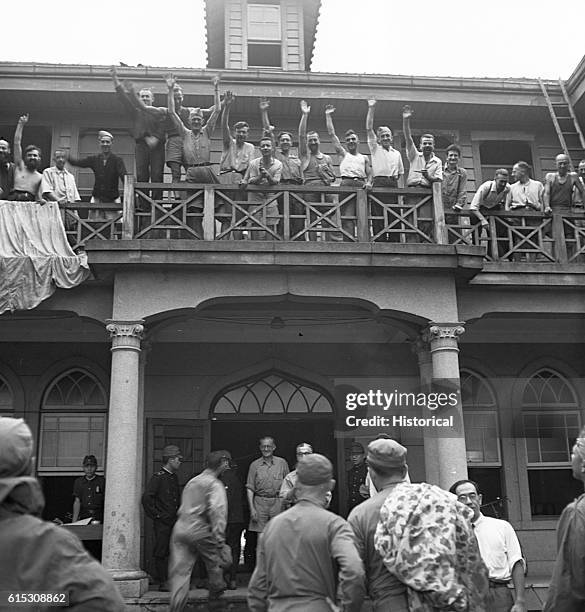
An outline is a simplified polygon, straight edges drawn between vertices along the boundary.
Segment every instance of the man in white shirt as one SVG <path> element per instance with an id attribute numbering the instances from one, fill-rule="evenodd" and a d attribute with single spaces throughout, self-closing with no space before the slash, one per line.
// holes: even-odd
<path id="1" fill-rule="evenodd" d="M 479 546 L 481 556 L 489 571 L 489 603 L 486 612 L 526 612 L 525 595 L 525 576 L 526 566 L 517 537 L 513 528 L 507 521 L 485 516 L 481 512 L 482 496 L 476 483 L 469 480 L 460 480 L 450 488 L 450 492 L 457 496 L 458 501 L 468 506 L 474 513 L 472 518 L 474 530 Z M 507 585 L 511 582 L 514 586 L 514 598 Z"/>
<path id="2" fill-rule="evenodd" d="M 393 148 L 393 137 L 391 129 L 386 126 L 380 126 L 374 133 L 374 119 L 376 100 L 371 98 L 368 102 L 368 110 L 366 120 L 367 139 L 372 161 L 372 179 L 367 187 L 379 187 L 396 188 L 401 177 L 405 173 L 401 153 Z M 370 200 L 370 217 L 384 217 L 372 219 L 372 227 L 374 240 L 399 242 L 399 234 L 390 234 L 382 231 L 386 225 L 385 221 L 387 217 L 389 225 L 394 221 L 394 217 L 385 215 L 382 207 Z M 386 204 L 397 204 L 397 195 L 375 194 L 375 198 Z"/>
<path id="3" fill-rule="evenodd" d="M 65 166 L 67 157 L 66 152 L 61 149 L 56 149 L 53 155 L 54 166 L 47 168 L 43 171 L 41 183 L 41 192 L 44 199 L 57 202 L 61 208 L 61 206 L 74 203 L 81 200 L 73 174 L 68 171 Z M 68 215 L 65 210 L 61 209 L 61 216 L 66 229 L 74 229 L 75 223 L 71 215 Z M 78 216 L 78 211 L 72 209 L 72 213 Z"/>

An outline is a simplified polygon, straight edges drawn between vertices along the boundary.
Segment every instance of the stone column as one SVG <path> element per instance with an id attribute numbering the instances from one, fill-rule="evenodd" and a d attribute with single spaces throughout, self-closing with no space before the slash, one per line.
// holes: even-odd
<path id="1" fill-rule="evenodd" d="M 445 429 L 435 428 L 435 436 L 436 448 L 432 449 L 436 454 L 434 461 L 438 466 L 438 485 L 447 490 L 456 480 L 467 478 L 467 462 L 460 391 L 460 386 L 458 337 L 464 333 L 464 327 L 462 323 L 437 323 L 431 322 L 422 335 L 423 341 L 429 344 L 432 364 L 432 379 L 436 388 L 441 380 L 453 385 L 458 393 L 458 401 L 456 406 L 448 406 L 437 410 L 437 416 L 443 418 L 453 417 L 453 429 Z M 433 388 L 433 392 L 439 389 Z M 425 454 L 426 460 L 429 455 Z"/>
<path id="2" fill-rule="evenodd" d="M 421 388 L 423 392 L 430 392 L 432 385 L 433 369 L 429 343 L 424 341 L 421 336 L 413 342 L 412 347 L 413 352 L 417 355 Z M 439 475 L 439 465 L 437 459 L 437 441 L 435 431 L 430 428 L 425 428 L 424 438 L 425 478 L 427 483 L 438 485 L 440 480 Z"/>
<path id="3" fill-rule="evenodd" d="M 104 519 L 102 564 L 112 575 L 122 595 L 128 597 L 138 597 L 147 590 L 148 580 L 145 572 L 140 569 L 140 499 L 141 491 L 139 475 L 142 469 L 141 432 L 143 425 L 140 419 L 140 362 L 141 340 L 144 332 L 143 321 L 122 321 L 108 320 L 106 328 L 112 339 L 112 349 L 111 380 L 106 469 L 107 480 Z"/>

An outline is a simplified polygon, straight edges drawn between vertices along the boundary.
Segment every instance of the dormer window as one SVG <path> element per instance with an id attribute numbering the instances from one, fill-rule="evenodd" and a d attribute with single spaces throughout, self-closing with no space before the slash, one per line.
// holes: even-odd
<path id="1" fill-rule="evenodd" d="M 258 0 L 247 5 L 247 15 L 248 67 L 271 68 L 282 68 L 282 37 L 281 8 L 279 4 L 265 3 Z"/>

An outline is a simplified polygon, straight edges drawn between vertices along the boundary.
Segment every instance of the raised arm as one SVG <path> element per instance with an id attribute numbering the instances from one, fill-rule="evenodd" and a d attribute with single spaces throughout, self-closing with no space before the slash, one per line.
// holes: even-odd
<path id="1" fill-rule="evenodd" d="M 270 101 L 266 98 L 261 98 L 259 104 L 260 109 L 263 132 L 264 136 L 267 136 L 271 138 L 273 145 L 273 149 L 277 148 L 276 147 L 276 138 L 274 132 L 275 127 L 270 124 L 268 113 L 268 109 L 270 106 Z"/>
<path id="2" fill-rule="evenodd" d="M 167 83 L 168 92 L 167 93 L 167 107 L 168 113 L 174 125 L 179 131 L 182 135 L 186 129 L 177 113 L 175 109 L 174 93 L 174 89 L 176 82 L 175 77 L 171 74 L 167 74 L 165 78 L 165 82 Z"/>
<path id="3" fill-rule="evenodd" d="M 129 88 L 129 91 L 120 80 L 115 66 L 111 66 L 110 72 L 117 96 L 124 108 L 131 114 L 135 114 L 137 110 L 131 99 L 132 97 L 136 97 L 133 88 Z"/>
<path id="4" fill-rule="evenodd" d="M 409 105 L 405 105 L 402 112 L 403 118 L 403 130 L 404 136 L 406 143 L 406 148 L 409 159 L 413 159 L 417 154 L 418 152 L 413 140 L 411 132 L 410 123 L 410 119 L 413 114 L 413 110 Z"/>
<path id="5" fill-rule="evenodd" d="M 307 129 L 308 117 L 310 113 L 311 108 L 304 99 L 300 103 L 300 105 L 302 114 L 299 126 L 299 156 L 301 159 L 306 158 L 308 154 L 306 138 L 307 133 Z"/>
<path id="6" fill-rule="evenodd" d="M 18 121 L 14 137 L 14 161 L 17 166 L 21 164 L 23 160 L 22 153 L 22 137 L 24 126 L 29 120 L 29 115 L 25 114 L 20 117 Z"/>
<path id="7" fill-rule="evenodd" d="M 223 148 L 225 152 L 230 149 L 232 142 L 232 138 L 230 129 L 229 124 L 229 120 L 230 108 L 234 101 L 236 96 L 230 91 L 226 91 L 224 99 L 224 106 L 221 123 L 222 127 Z"/>
<path id="8" fill-rule="evenodd" d="M 216 75 L 212 80 L 212 83 L 214 87 L 214 105 L 212 108 L 211 114 L 208 119 L 206 123 L 204 128 L 209 138 L 211 138 L 216 126 L 217 121 L 221 112 L 221 108 L 222 108 L 219 90 L 220 77 Z"/>
<path id="9" fill-rule="evenodd" d="M 327 104 L 325 110 L 326 122 L 327 130 L 336 151 L 338 155 L 342 158 L 345 156 L 346 152 L 335 132 L 332 116 L 335 111 L 335 107 L 331 104 Z"/>
<path id="10" fill-rule="evenodd" d="M 376 101 L 375 99 L 368 99 L 368 109 L 366 119 L 366 125 L 367 137 L 368 145 L 372 146 L 377 144 L 377 139 L 376 134 L 374 130 L 374 120 Z"/>

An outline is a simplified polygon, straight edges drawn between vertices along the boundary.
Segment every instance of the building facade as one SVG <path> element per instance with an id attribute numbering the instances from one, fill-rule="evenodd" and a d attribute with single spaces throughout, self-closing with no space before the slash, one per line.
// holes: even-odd
<path id="1" fill-rule="evenodd" d="M 148 188 L 128 182 L 119 219 L 102 228 L 87 223 L 81 206 L 69 238 L 87 253 L 93 277 L 75 289 L 61 290 L 33 310 L 0 315 L 0 405 L 3 414 L 23 415 L 36 432 L 38 467 L 47 498 L 47 517 L 64 516 L 72 504 L 71 486 L 84 454 L 95 454 L 107 478 L 103 561 L 129 596 L 144 592 L 151 536 L 138 504 L 145 479 L 158 468 L 165 444 L 179 444 L 186 459 L 179 474 L 182 485 L 203 467 L 204 456 L 212 448 L 229 448 L 244 476 L 262 434 L 274 435 L 278 454 L 293 463 L 295 446 L 304 440 L 335 462 L 338 486 L 334 507 L 343 514 L 347 503 L 345 475 L 352 441 L 367 442 L 382 429 L 408 446 L 411 477 L 447 486 L 467 474 L 482 484 L 485 502 L 512 522 L 520 537 L 529 566 L 528 582 L 546 586 L 556 552 L 555 527 L 562 508 L 580 491 L 570 472 L 570 449 L 584 419 L 585 230 L 579 215 L 525 216 L 514 225 L 501 216 L 490 222 L 506 225 L 505 252 L 441 218 L 440 194 L 401 190 L 398 197 L 433 200 L 434 230 L 424 238 L 414 205 L 380 207 L 385 224 L 396 233 L 396 241 L 377 243 L 371 233 L 372 203 L 383 199 L 383 193 L 329 187 L 338 217 L 323 218 L 304 234 L 295 236 L 290 224 L 290 201 L 305 201 L 303 187 L 281 190 L 284 206 L 281 234 L 252 241 L 251 222 L 235 212 L 246 205 L 234 189 L 221 186 L 202 188 L 204 235 L 196 235 L 188 221 L 189 209 L 169 193 L 145 212 L 133 207 L 137 196 L 149 197 Z M 528 161 L 537 180 L 553 169 L 560 145 L 538 80 L 474 79 L 309 73 L 319 2 L 292 0 L 271 3 L 228 0 L 207 6 L 209 69 L 175 71 L 189 106 L 211 105 L 211 77 L 220 72 L 223 87 L 238 94 L 230 119 L 250 122 L 252 143 L 261 137 L 258 97 L 271 99 L 270 117 L 277 130 L 297 131 L 301 98 L 312 104 L 308 127 L 322 132 L 323 151 L 335 154 L 325 130 L 324 105 L 334 103 L 337 134 L 353 127 L 360 135 L 364 154 L 367 98 L 377 98 L 376 123 L 393 127 L 396 147 L 404 153 L 401 106 L 412 105 L 414 134 L 434 133 L 439 157 L 451 142 L 461 146 L 470 196 L 497 168 Z M 64 146 L 77 156 L 94 152 L 97 132 L 106 128 L 115 135 L 114 150 L 133 168 L 133 142 L 106 67 L 2 63 L 0 123 L 8 138 L 20 113 L 31 113 L 24 140 L 41 145 L 47 165 L 50 151 Z M 424 410 L 385 410 L 376 404 L 348 410 L 348 395 L 378 391 L 419 392 L 434 383 L 447 381 L 461 388 L 461 401 L 441 414 L 454 417 L 455 427 L 445 434 L 432 427 L 348 425 L 347 416 L 425 415 Z M 157 105 L 166 106 L 165 69 L 123 68 L 120 75 L 155 91 Z M 577 118 L 585 118 L 585 81 L 581 64 L 566 84 Z M 356 199 L 355 234 L 343 238 L 339 215 L 344 198 Z M 219 197 L 231 204 L 231 229 L 222 237 L 213 211 Z M 93 177 L 80 169 L 76 175 L 83 198 L 88 199 Z M 222 145 L 219 127 L 212 143 L 212 161 L 218 164 Z M 555 101 L 562 95 L 556 83 L 546 83 Z"/>

